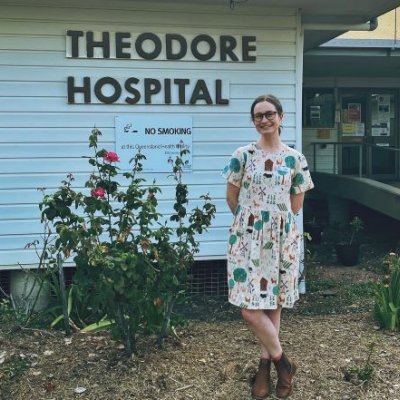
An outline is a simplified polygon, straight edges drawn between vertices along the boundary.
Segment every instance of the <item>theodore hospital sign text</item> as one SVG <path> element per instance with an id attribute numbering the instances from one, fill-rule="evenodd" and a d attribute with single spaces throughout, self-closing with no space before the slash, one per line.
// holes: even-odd
<path id="1" fill-rule="evenodd" d="M 100 32 L 68 30 L 66 34 L 66 58 L 105 59 L 147 61 L 202 62 L 256 62 L 256 36 L 209 35 L 205 34 L 191 35 L 183 35 L 175 33 L 158 34 L 149 32 L 142 33 L 122 32 Z M 69 103 L 96 103 L 159 104 L 224 105 L 229 104 L 229 81 L 221 79 L 193 79 L 189 76 L 165 76 L 164 70 L 162 76 L 142 76 L 141 72 L 146 70 L 142 66 L 134 76 L 120 77 L 103 76 L 97 77 L 83 76 L 79 77 L 69 76 L 67 80 Z"/>

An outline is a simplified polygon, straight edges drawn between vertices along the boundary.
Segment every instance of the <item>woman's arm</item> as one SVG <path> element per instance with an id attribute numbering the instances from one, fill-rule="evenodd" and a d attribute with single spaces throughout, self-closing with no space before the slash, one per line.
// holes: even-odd
<path id="1" fill-rule="evenodd" d="M 292 212 L 295 214 L 297 214 L 301 209 L 303 205 L 304 199 L 304 193 L 301 193 L 297 194 L 291 194 L 290 197 Z"/>
<path id="2" fill-rule="evenodd" d="M 238 204 L 238 200 L 240 189 L 240 187 L 238 187 L 229 182 L 227 183 L 226 200 L 228 205 L 232 213 L 234 213 L 236 209 Z"/>

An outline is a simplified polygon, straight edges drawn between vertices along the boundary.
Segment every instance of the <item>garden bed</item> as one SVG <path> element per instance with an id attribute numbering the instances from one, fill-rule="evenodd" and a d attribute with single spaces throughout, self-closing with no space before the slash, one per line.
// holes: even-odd
<path id="1" fill-rule="evenodd" d="M 129 399 L 146 400 L 177 399 L 238 400 L 249 399 L 251 380 L 258 362 L 258 344 L 244 324 L 237 309 L 228 305 L 225 299 L 207 297 L 196 301 L 181 310 L 188 320 L 187 326 L 179 328 L 176 337 L 167 340 L 163 349 L 156 349 L 153 337 L 139 342 L 140 353 L 128 359 L 123 356 L 123 347 L 105 332 L 94 334 L 76 334 L 67 339 L 61 332 L 44 329 L 18 329 L 9 325 L 0 327 L 0 400 Z M 314 248 L 307 265 L 308 290 L 293 310 L 284 310 L 281 335 L 284 348 L 299 366 L 293 399 L 350 400 L 383 399 L 400 400 L 400 334 L 384 332 L 377 327 L 371 316 L 373 282 L 377 280 L 381 272 L 379 266 L 381 259 L 387 248 L 365 246 L 361 264 L 355 267 L 340 267 L 332 255 L 330 244 L 322 243 L 319 248 Z M 374 373 L 370 379 L 363 381 L 355 373 L 365 368 L 371 347 L 370 365 Z"/>

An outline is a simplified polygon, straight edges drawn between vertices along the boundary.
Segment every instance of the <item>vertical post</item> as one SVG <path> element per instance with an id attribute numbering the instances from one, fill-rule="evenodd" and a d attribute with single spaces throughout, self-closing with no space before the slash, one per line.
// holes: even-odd
<path id="1" fill-rule="evenodd" d="M 316 144 L 314 141 L 313 146 L 313 171 L 316 172 Z"/>
<path id="2" fill-rule="evenodd" d="M 366 151 L 368 152 L 367 159 L 370 162 L 368 162 L 366 174 L 368 178 L 371 178 L 371 175 L 373 175 L 373 158 L 372 160 L 373 154 L 373 146 L 369 144 L 368 143 Z"/>
<path id="3" fill-rule="evenodd" d="M 362 177 L 362 153 L 363 145 L 361 145 L 363 144 L 359 145 L 359 177 Z"/>
<path id="4" fill-rule="evenodd" d="M 57 255 L 57 264 L 59 279 L 60 292 L 62 304 L 62 308 L 64 317 L 64 320 L 65 332 L 67 336 L 71 336 L 71 331 L 69 322 L 68 303 L 66 295 L 65 284 L 63 265 L 61 255 L 59 252 Z"/>
<path id="5" fill-rule="evenodd" d="M 337 148 L 337 143 L 333 143 L 334 148 L 333 151 L 333 174 L 336 174 L 336 160 L 337 150 L 336 152 Z"/>

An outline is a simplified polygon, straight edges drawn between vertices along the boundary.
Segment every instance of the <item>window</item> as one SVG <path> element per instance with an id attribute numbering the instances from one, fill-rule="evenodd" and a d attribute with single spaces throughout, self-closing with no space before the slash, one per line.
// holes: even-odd
<path id="1" fill-rule="evenodd" d="M 305 127 L 326 128 L 330 128 L 334 126 L 335 104 L 334 93 L 333 89 L 304 89 L 303 93 L 304 117 L 303 119 Z"/>

